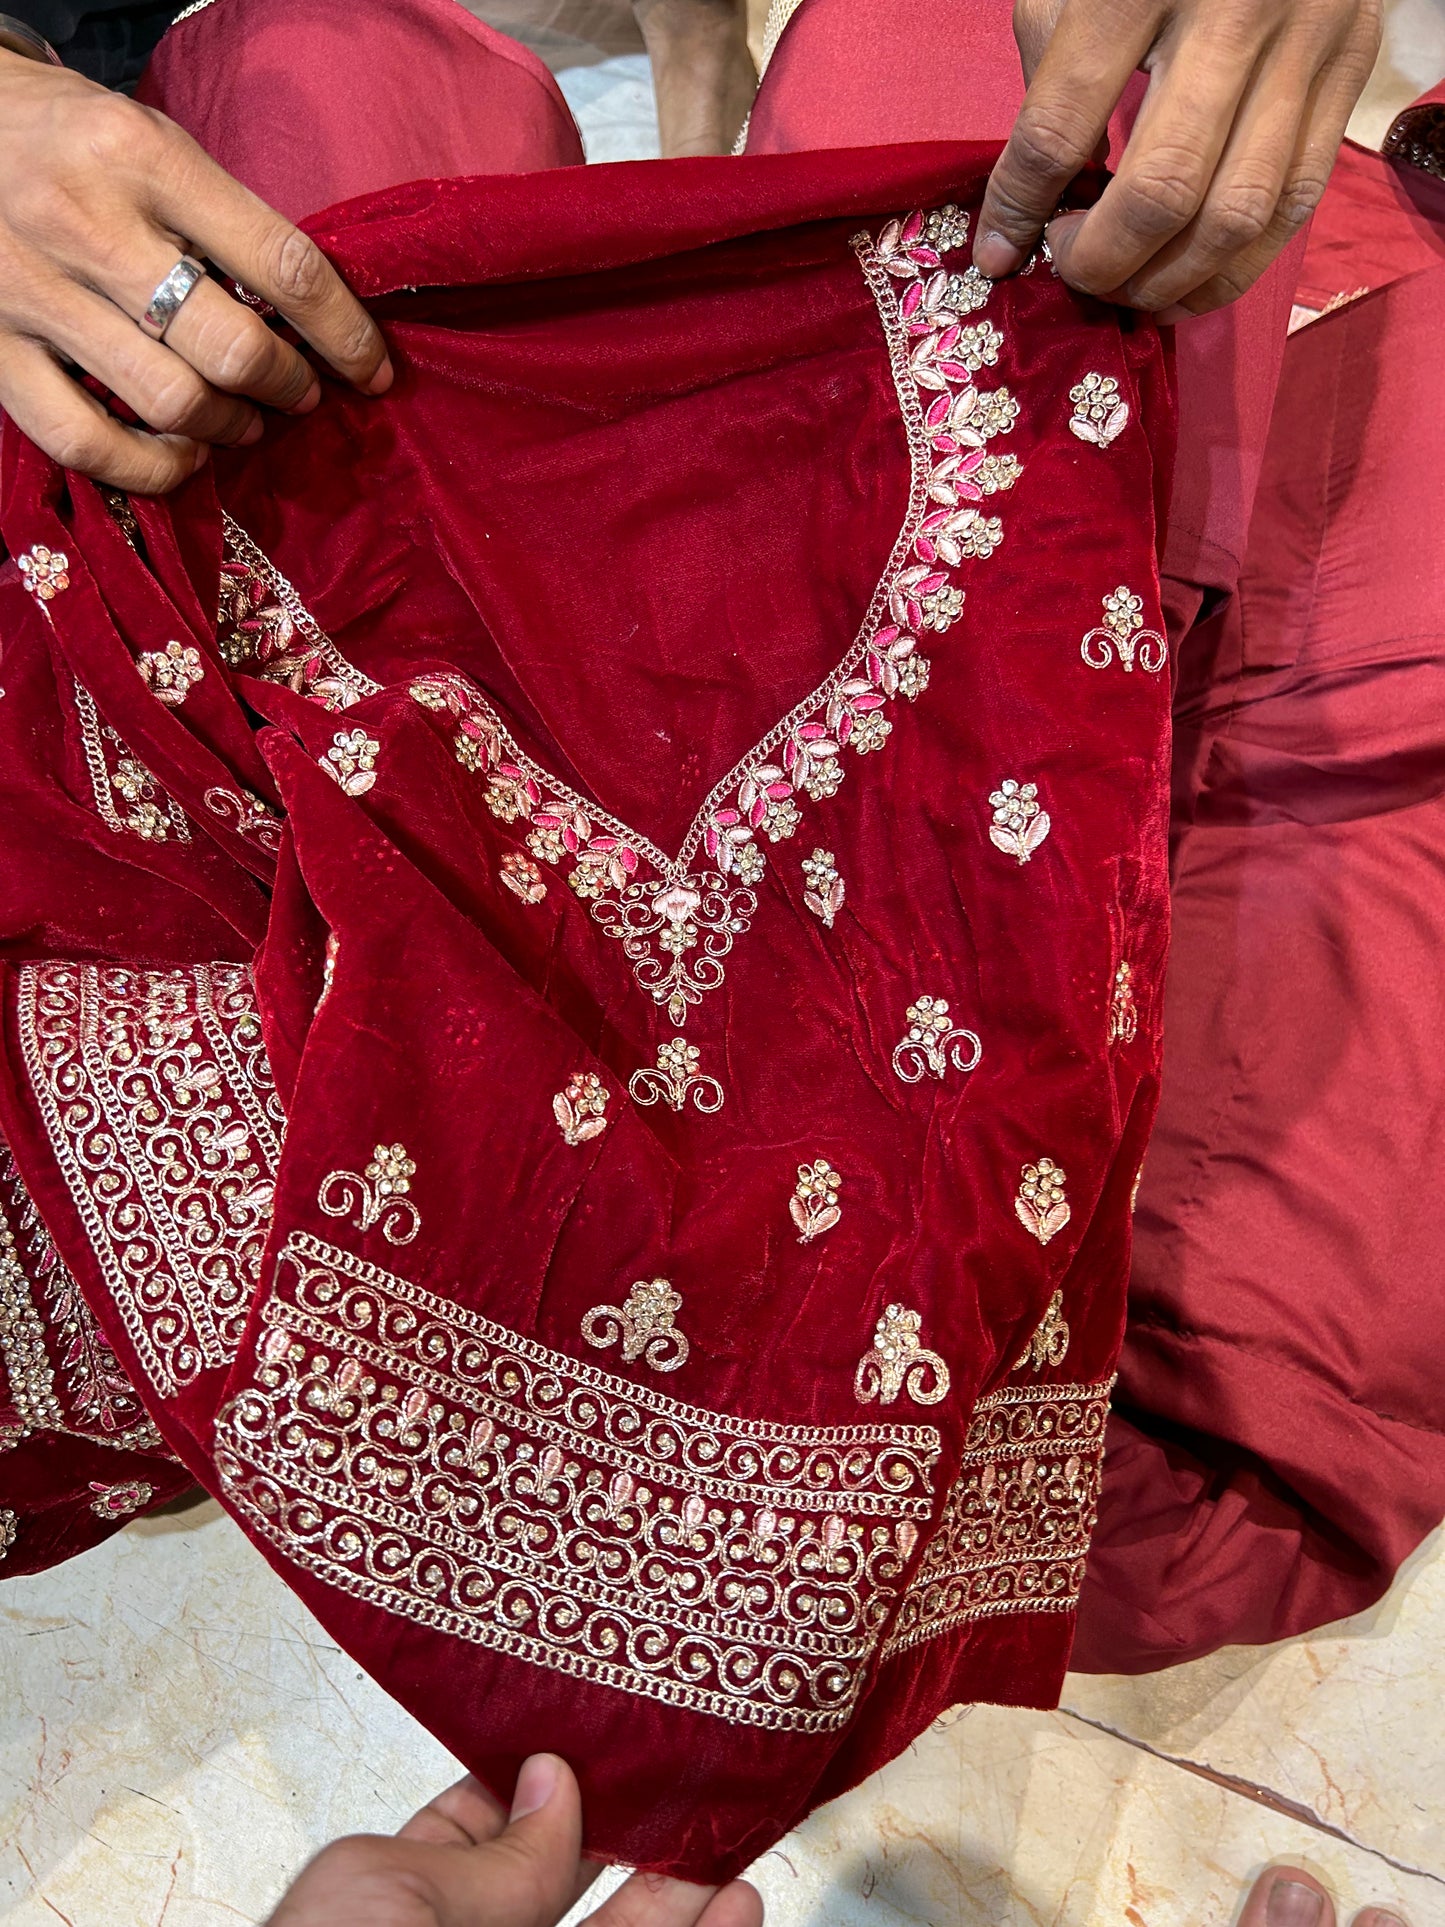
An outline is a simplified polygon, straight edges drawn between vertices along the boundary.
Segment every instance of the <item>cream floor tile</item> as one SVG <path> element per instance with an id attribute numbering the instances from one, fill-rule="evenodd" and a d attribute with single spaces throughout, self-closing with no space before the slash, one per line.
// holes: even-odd
<path id="1" fill-rule="evenodd" d="M 1430 1650 L 1445 1632 L 1445 1558 L 1421 1558 L 1388 1603 L 1348 1632 L 1259 1655 L 1224 1655 L 1170 1681 L 1071 1681 L 1078 1712 L 1312 1806 L 1328 1783 L 1352 1791 L 1355 1805 L 1321 1813 L 1359 1846 L 1274 1811 L 1076 1717 L 977 1710 L 942 1723 L 888 1769 L 797 1831 L 755 1869 L 774 1927 L 1096 1927 L 1227 1927 L 1240 1884 L 1272 1857 L 1301 1855 L 1355 1907 L 1377 1898 L 1404 1907 L 1414 1927 L 1445 1927 L 1445 1880 L 1393 1871 L 1383 1854 L 1407 1862 L 1445 1797 L 1445 1751 L 1429 1681 Z M 323 1841 L 349 1829 L 389 1830 L 456 1772 L 450 1757 L 342 1655 L 231 1524 L 210 1504 L 174 1519 L 143 1521 L 65 1568 L 0 1588 L 0 1918 L 10 1927 L 212 1927 L 261 1917 L 288 1875 Z"/>

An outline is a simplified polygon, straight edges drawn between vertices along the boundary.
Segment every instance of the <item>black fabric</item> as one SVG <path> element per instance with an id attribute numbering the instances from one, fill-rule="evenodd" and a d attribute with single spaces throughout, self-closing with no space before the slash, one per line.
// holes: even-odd
<path id="1" fill-rule="evenodd" d="M 151 0 L 151 4 L 135 4 L 133 0 L 49 0 L 7 0 L 3 11 L 36 30 L 55 47 L 67 66 L 104 85 L 130 91 L 137 82 L 154 47 L 185 4 L 185 0 Z"/>

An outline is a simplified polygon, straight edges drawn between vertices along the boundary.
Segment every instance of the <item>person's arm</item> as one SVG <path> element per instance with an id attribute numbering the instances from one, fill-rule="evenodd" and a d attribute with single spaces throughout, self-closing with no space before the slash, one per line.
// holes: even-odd
<path id="1" fill-rule="evenodd" d="M 159 341 L 137 325 L 154 292 L 187 250 L 197 250 L 284 316 L 336 372 L 367 393 L 382 394 L 393 378 L 382 337 L 320 251 L 293 226 L 215 165 L 192 139 L 165 117 L 69 72 L 0 47 L 0 407 L 55 460 L 123 489 L 154 493 L 176 486 L 204 462 L 210 443 L 245 444 L 263 432 L 257 404 L 302 414 L 320 401 L 320 384 L 304 357 L 269 330 L 257 315 L 208 277 L 194 287 Z M 121 423 L 78 384 L 72 366 L 98 378 L 154 432 Z"/>
<path id="2" fill-rule="evenodd" d="M 394 1837 L 358 1836 L 333 1842 L 309 1863 L 273 1913 L 266 1927 L 553 1927 L 579 1899 L 600 1869 L 581 1855 L 581 1809 L 577 1782 L 564 1761 L 544 1753 L 526 1761 L 519 1775 L 509 1815 L 473 1777 L 460 1781 L 420 1810 Z M 657 1876 L 634 1874 L 589 1917 L 590 1927 L 762 1927 L 763 1911 L 757 1891 L 742 1881 L 719 1890 Z"/>
<path id="3" fill-rule="evenodd" d="M 1078 289 L 1177 319 L 1225 305 L 1247 289 L 1310 215 L 1322 194 L 1349 116 L 1372 68 L 1380 35 L 1380 0 L 1017 0 L 1013 18 L 1029 91 L 991 180 L 976 230 L 974 263 L 992 278 L 1016 271 L 1045 231 L 1062 278 Z M 1109 120 L 1133 73 L 1141 67 L 1150 75 L 1145 99 L 1113 180 L 1090 211 L 1051 218 L 1071 180 L 1099 153 Z"/>

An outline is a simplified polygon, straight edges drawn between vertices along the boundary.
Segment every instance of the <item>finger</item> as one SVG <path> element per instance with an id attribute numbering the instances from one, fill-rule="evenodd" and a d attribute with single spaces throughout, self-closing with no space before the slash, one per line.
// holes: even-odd
<path id="1" fill-rule="evenodd" d="M 541 1925 L 559 1919 L 575 1901 L 583 1876 L 580 1863 L 581 1807 L 577 1783 L 568 1765 L 555 1755 L 537 1754 L 526 1760 L 519 1776 L 507 1825 L 493 1840 L 466 1853 L 438 1855 L 428 1871 L 443 1902 L 442 1920 L 494 1919 Z"/>
<path id="2" fill-rule="evenodd" d="M 1237 1922 L 1237 1927 L 1335 1927 L 1336 1917 L 1332 1901 L 1326 1889 L 1310 1874 L 1293 1866 L 1283 1866 L 1267 1870 L 1254 1885 Z"/>
<path id="3" fill-rule="evenodd" d="M 428 1802 L 398 1830 L 398 1838 L 441 1844 L 469 1846 L 485 1844 L 500 1835 L 507 1823 L 506 1810 L 474 1776 L 468 1775 Z"/>
<path id="4" fill-rule="evenodd" d="M 1237 8 L 1221 5 L 1209 18 L 1210 51 L 1202 52 L 1198 32 L 1166 51 L 1156 67 L 1118 169 L 1095 205 L 1081 219 L 1064 225 L 1049 244 L 1062 279 L 1081 291 L 1102 296 L 1119 289 L 1194 219 L 1204 202 L 1242 102 L 1260 65 L 1263 42 L 1257 7 L 1244 19 Z M 1297 107 L 1286 134 L 1280 172 L 1292 148 L 1300 117 Z M 1302 84 L 1291 97 L 1298 103 L 1304 92 Z M 1260 231 L 1273 208 L 1263 209 Z"/>
<path id="5" fill-rule="evenodd" d="M 1065 0 L 1016 0 L 1013 11 L 1013 29 L 1026 87 L 1031 84 L 1046 47 L 1057 25 Z"/>
<path id="6" fill-rule="evenodd" d="M 47 334 L 52 347 L 102 382 L 153 429 L 195 440 L 232 445 L 253 443 L 263 433 L 260 418 L 245 401 L 216 392 L 184 358 L 143 333 L 118 307 L 100 296 L 57 278 L 53 299 L 47 302 Z"/>
<path id="7" fill-rule="evenodd" d="M 982 273 L 995 278 L 1020 268 L 1056 208 L 1064 190 L 1093 155 L 1129 77 L 1151 45 L 1155 24 L 1153 10 L 1109 4 L 1080 5 L 1070 0 L 1048 42 L 1008 140 L 990 177 L 977 224 L 973 261 Z"/>
<path id="8" fill-rule="evenodd" d="M 1369 1907 L 1355 1915 L 1353 1927 L 1408 1927 L 1408 1923 L 1401 1914 L 1392 1909 Z"/>
<path id="9" fill-rule="evenodd" d="M 25 434 L 61 465 L 131 493 L 156 494 L 168 491 L 193 474 L 207 459 L 208 445 L 182 436 L 149 434 L 118 421 L 63 373 L 49 352 L 38 343 L 11 338 L 0 344 L 0 405 Z"/>
<path id="10" fill-rule="evenodd" d="M 699 1927 L 763 1927 L 764 1909 L 762 1898 L 756 1889 L 745 1881 L 735 1881 L 722 1890 L 709 1905 L 699 1923 Z"/>
<path id="11" fill-rule="evenodd" d="M 1248 289 L 1309 217 L 1323 196 L 1360 83 L 1347 62 L 1337 62 L 1323 75 L 1317 90 L 1313 114 L 1288 172 L 1275 212 L 1262 236 L 1233 257 L 1221 270 L 1176 302 L 1157 312 L 1161 321 L 1171 322 L 1206 313 L 1232 302 Z"/>
<path id="12" fill-rule="evenodd" d="M 717 1888 L 686 1882 L 659 1874 L 640 1871 L 633 1874 L 588 1919 L 588 1927 L 697 1927 L 706 1918 L 709 1927 L 719 1927 L 709 1909 L 721 1897 Z M 734 1927 L 724 1915 L 721 1927 Z"/>
<path id="13" fill-rule="evenodd" d="M 223 270 L 275 307 L 338 373 L 366 392 L 379 394 L 391 385 L 391 368 L 380 331 L 315 244 L 252 193 L 217 167 L 188 136 L 178 135 L 182 145 L 173 150 L 172 163 L 153 184 L 152 211 L 166 227 L 188 238 Z"/>

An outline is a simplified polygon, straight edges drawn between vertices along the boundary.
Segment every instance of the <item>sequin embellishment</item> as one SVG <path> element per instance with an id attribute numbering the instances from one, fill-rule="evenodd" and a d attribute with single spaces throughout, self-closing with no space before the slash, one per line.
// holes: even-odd
<path id="1" fill-rule="evenodd" d="M 1033 783 L 1020 784 L 1015 778 L 1004 778 L 988 800 L 993 812 L 993 820 L 989 830 L 990 841 L 1001 851 L 1016 858 L 1020 865 L 1027 863 L 1048 835 L 1051 827 L 1051 818 L 1037 800 L 1037 786 Z"/>
<path id="2" fill-rule="evenodd" d="M 845 901 L 846 887 L 837 870 L 833 853 L 817 848 L 801 864 L 805 882 L 804 905 L 831 930 L 836 915 Z"/>
<path id="3" fill-rule="evenodd" d="M 699 1071 L 701 1051 L 681 1037 L 676 1037 L 659 1047 L 656 1068 L 646 1067 L 634 1072 L 628 1084 L 629 1093 L 637 1104 L 647 1107 L 663 1101 L 675 1112 L 682 1112 L 689 1099 L 698 1111 L 708 1114 L 718 1111 L 725 1101 L 722 1087 L 716 1079 Z"/>
<path id="4" fill-rule="evenodd" d="M 158 701 L 169 707 L 177 707 L 183 704 L 192 687 L 203 679 L 204 669 L 199 649 L 171 639 L 162 650 L 144 653 L 137 660 L 137 670 Z"/>
<path id="5" fill-rule="evenodd" d="M 24 587 L 44 605 L 69 587 L 69 562 L 66 554 L 37 545 L 16 559 Z"/>
<path id="6" fill-rule="evenodd" d="M 1062 1315 L 1063 1295 L 1061 1290 L 1056 1290 L 1040 1323 L 1022 1354 L 1016 1361 L 1013 1369 L 1018 1372 L 1028 1366 L 1037 1374 L 1046 1367 L 1056 1368 L 1062 1365 L 1066 1357 L 1070 1338 L 1070 1328 Z"/>
<path id="7" fill-rule="evenodd" d="M 677 1370 L 686 1362 L 690 1349 L 688 1338 L 675 1325 L 675 1315 L 682 1305 L 682 1297 L 665 1278 L 635 1281 L 623 1306 L 601 1305 L 593 1308 L 582 1318 L 581 1333 L 587 1343 L 599 1349 L 607 1349 L 622 1339 L 622 1361 L 630 1363 L 641 1357 L 646 1364 L 663 1373 Z"/>
<path id="8" fill-rule="evenodd" d="M 335 734 L 332 745 L 318 761 L 320 768 L 338 784 L 345 794 L 357 798 L 373 789 L 376 779 L 375 770 L 380 744 L 360 728 Z"/>
<path id="9" fill-rule="evenodd" d="M 1090 372 L 1068 392 L 1074 406 L 1069 425 L 1071 432 L 1080 440 L 1105 449 L 1122 433 L 1130 418 L 1129 405 L 1119 399 L 1117 379 Z"/>
<path id="10" fill-rule="evenodd" d="M 354 1227 L 364 1233 L 376 1226 L 389 1243 L 399 1246 L 412 1242 L 421 1227 L 420 1213 L 407 1194 L 417 1167 L 401 1143 L 376 1144 L 372 1160 L 366 1165 L 364 1175 L 348 1170 L 332 1171 L 323 1181 L 317 1196 L 318 1207 L 330 1217 L 342 1217 L 355 1210 Z"/>
<path id="11" fill-rule="evenodd" d="M 1116 969 L 1111 997 L 1108 1032 L 1109 1044 L 1127 1044 L 1133 1041 L 1137 1033 L 1138 1017 L 1132 982 L 1132 967 L 1129 961 L 1123 959 Z"/>
<path id="12" fill-rule="evenodd" d="M 1141 619 L 1142 599 L 1122 585 L 1103 598 L 1104 621 L 1083 636 L 1080 654 L 1087 665 L 1095 669 L 1105 669 L 1116 655 L 1125 673 L 1132 673 L 1136 662 L 1146 673 L 1157 674 L 1166 663 L 1168 650 L 1164 637 L 1156 630 L 1144 628 Z"/>
<path id="13" fill-rule="evenodd" d="M 953 1025 L 947 1001 L 924 995 L 907 1008 L 908 1029 L 892 1054 L 893 1067 L 899 1079 L 909 1084 L 917 1083 L 926 1075 L 942 1080 L 949 1066 L 965 1074 L 975 1069 L 981 1059 L 981 1041 L 974 1032 Z"/>
<path id="14" fill-rule="evenodd" d="M 553 1097 L 553 1111 L 564 1140 L 570 1146 L 580 1145 L 601 1135 L 607 1127 L 605 1111 L 611 1095 L 597 1074 L 590 1072 L 579 1072 L 572 1075 L 563 1091 Z"/>
<path id="15" fill-rule="evenodd" d="M 1015 1201 L 1016 1214 L 1024 1227 L 1044 1245 L 1068 1224 L 1071 1214 L 1064 1190 L 1066 1173 L 1048 1157 L 1041 1157 L 1038 1162 L 1024 1165 L 1019 1191 Z"/>
<path id="16" fill-rule="evenodd" d="M 153 1496 L 154 1488 L 150 1483 L 138 1480 L 115 1483 L 89 1481 L 89 1488 L 95 1496 L 90 1503 L 90 1510 L 101 1519 L 113 1519 L 127 1517 L 142 1508 Z"/>
<path id="17" fill-rule="evenodd" d="M 799 1234 L 799 1242 L 806 1244 L 823 1235 L 840 1223 L 841 1211 L 838 1199 L 843 1177 L 826 1160 L 818 1159 L 812 1164 L 799 1164 L 797 1185 L 790 1203 L 790 1214 Z"/>
<path id="18" fill-rule="evenodd" d="M 516 851 L 502 855 L 499 868 L 500 878 L 505 887 L 525 903 L 536 904 L 545 900 L 547 887 L 539 866 Z"/>
<path id="19" fill-rule="evenodd" d="M 921 1313 L 890 1303 L 877 1321 L 873 1348 L 861 1359 L 855 1372 L 854 1391 L 859 1404 L 877 1399 L 881 1404 L 892 1404 L 904 1390 L 919 1405 L 935 1405 L 947 1395 L 951 1381 L 947 1366 L 938 1354 L 921 1346 Z"/>

